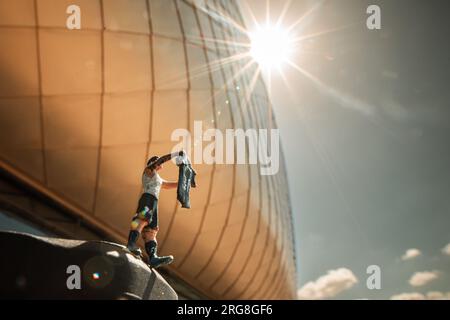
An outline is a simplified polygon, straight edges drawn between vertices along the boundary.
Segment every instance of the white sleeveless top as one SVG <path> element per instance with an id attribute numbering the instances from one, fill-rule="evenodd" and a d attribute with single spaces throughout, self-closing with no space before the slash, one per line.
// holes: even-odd
<path id="1" fill-rule="evenodd" d="M 163 180 L 155 170 L 154 175 L 150 176 L 149 176 L 144 172 L 142 176 L 142 181 L 143 189 L 144 193 L 148 193 L 154 195 L 158 200 L 161 187 Z"/>

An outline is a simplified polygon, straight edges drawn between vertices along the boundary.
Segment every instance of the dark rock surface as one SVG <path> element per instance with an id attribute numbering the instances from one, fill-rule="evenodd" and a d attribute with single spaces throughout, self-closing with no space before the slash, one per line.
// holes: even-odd
<path id="1" fill-rule="evenodd" d="M 85 241 L 40 237 L 28 234 L 12 232 L 0 232 L 0 299 L 119 299 L 170 300 L 177 299 L 177 294 L 157 271 L 151 269 L 141 260 L 128 253 L 124 246 L 114 243 L 102 241 Z"/>

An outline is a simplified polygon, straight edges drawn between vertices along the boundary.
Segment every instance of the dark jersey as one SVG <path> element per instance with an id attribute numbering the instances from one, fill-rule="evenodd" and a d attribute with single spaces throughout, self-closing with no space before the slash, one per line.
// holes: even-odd
<path id="1" fill-rule="evenodd" d="M 195 179 L 196 173 L 192 167 L 190 163 L 180 163 L 179 166 L 179 175 L 177 191 L 177 199 L 181 204 L 183 208 L 190 208 L 190 187 L 196 187 Z"/>

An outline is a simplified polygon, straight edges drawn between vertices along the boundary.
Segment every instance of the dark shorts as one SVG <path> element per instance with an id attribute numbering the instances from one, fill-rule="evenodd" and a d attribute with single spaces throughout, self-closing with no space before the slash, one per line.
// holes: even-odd
<path id="1" fill-rule="evenodd" d="M 133 217 L 133 221 L 137 219 L 144 220 L 150 224 L 145 228 L 157 229 L 158 225 L 158 199 L 154 196 L 148 193 L 143 193 L 140 198 L 138 203 L 138 207 L 136 213 Z"/>

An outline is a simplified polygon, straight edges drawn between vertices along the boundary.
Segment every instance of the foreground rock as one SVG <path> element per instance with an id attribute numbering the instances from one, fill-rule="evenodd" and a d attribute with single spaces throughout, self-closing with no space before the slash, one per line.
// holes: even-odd
<path id="1" fill-rule="evenodd" d="M 177 299 L 177 294 L 157 271 L 150 268 L 143 262 L 127 252 L 124 246 L 113 243 L 101 241 L 84 241 L 39 237 L 27 234 L 11 232 L 0 232 L 0 299 L 16 298 L 25 299 L 117 299 L 170 300 Z"/>

